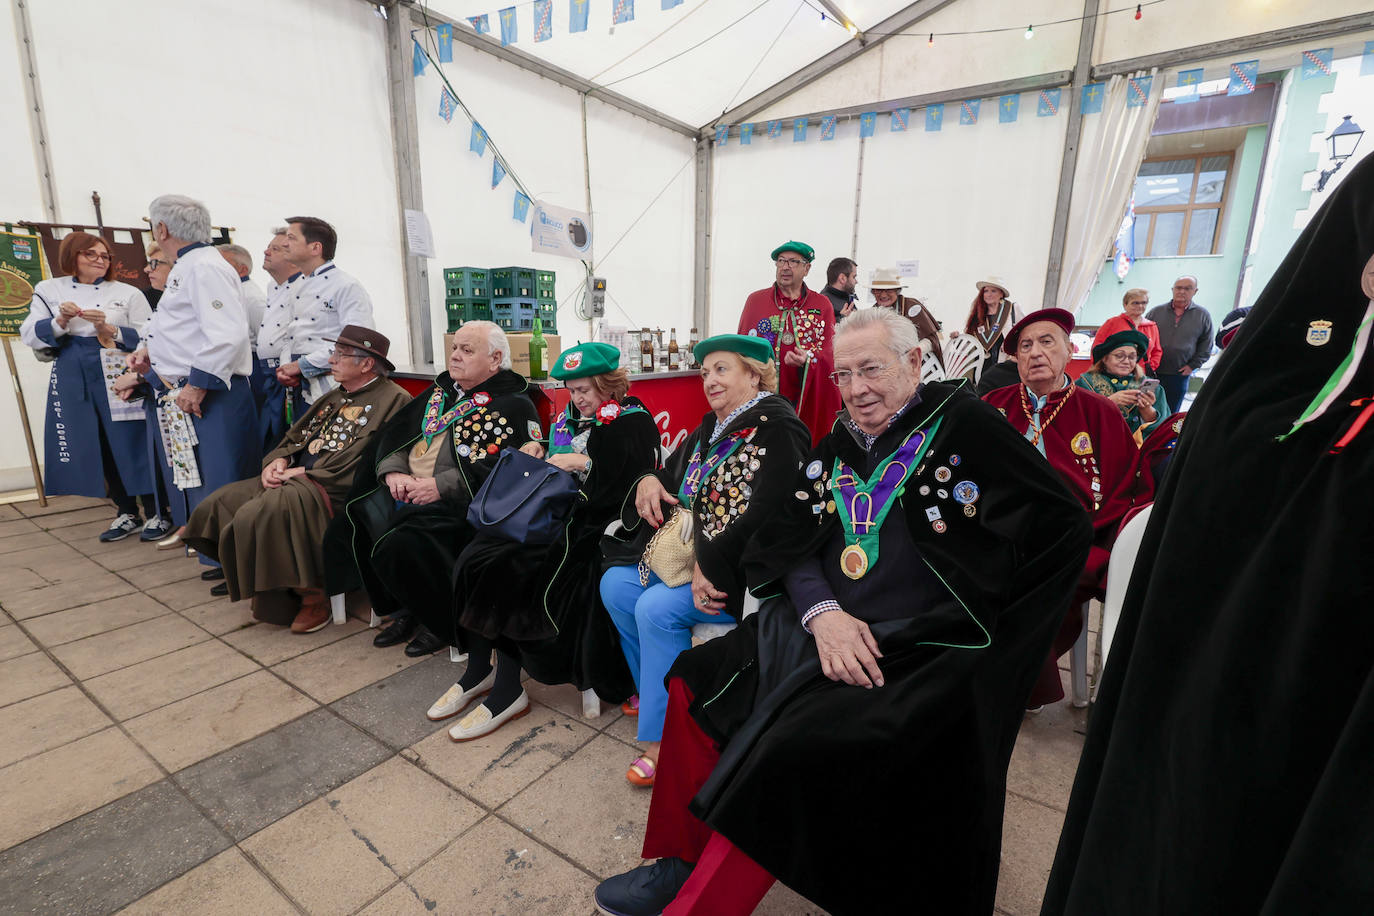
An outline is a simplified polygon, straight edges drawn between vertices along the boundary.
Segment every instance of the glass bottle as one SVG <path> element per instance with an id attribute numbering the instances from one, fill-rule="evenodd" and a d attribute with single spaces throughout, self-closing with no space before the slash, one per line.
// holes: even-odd
<path id="1" fill-rule="evenodd" d="M 547 379 L 549 369 L 548 346 L 542 332 L 542 320 L 536 315 L 534 319 L 533 332 L 528 347 L 530 367 L 529 374 L 530 379 Z"/>

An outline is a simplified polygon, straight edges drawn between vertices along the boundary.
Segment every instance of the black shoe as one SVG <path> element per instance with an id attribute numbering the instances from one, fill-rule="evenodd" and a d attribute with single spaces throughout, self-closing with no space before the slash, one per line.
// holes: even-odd
<path id="1" fill-rule="evenodd" d="M 418 657 L 431 654 L 445 647 L 446 643 L 421 625 L 404 650 L 407 657 Z"/>
<path id="2" fill-rule="evenodd" d="M 215 585 L 210 589 L 210 595 L 217 597 L 228 596 L 228 588 L 227 583 L 222 582 Z"/>
<path id="3" fill-rule="evenodd" d="M 215 567 L 206 570 L 201 573 L 200 578 L 204 581 L 214 581 L 224 579 L 225 575 L 222 567 Z"/>
<path id="4" fill-rule="evenodd" d="M 622 874 L 614 876 L 600 883 L 594 891 L 594 900 L 597 910 L 609 916 L 657 916 L 673 901 L 692 873 L 695 865 L 678 858 L 661 858 L 651 865 L 643 865 Z"/>
<path id="5" fill-rule="evenodd" d="M 414 616 L 408 614 L 396 618 L 386 627 L 380 630 L 374 638 L 373 645 L 380 648 L 393 646 L 409 640 L 414 633 L 418 622 Z"/>

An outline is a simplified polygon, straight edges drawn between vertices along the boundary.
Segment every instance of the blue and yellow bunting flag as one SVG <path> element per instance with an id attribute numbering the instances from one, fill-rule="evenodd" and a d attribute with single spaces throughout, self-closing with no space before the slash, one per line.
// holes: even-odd
<path id="1" fill-rule="evenodd" d="M 903 132 L 907 130 L 910 122 L 910 108 L 899 108 L 891 112 L 889 132 Z"/>
<path id="2" fill-rule="evenodd" d="M 1237 96 L 1253 93 L 1258 76 L 1258 59 L 1232 63 L 1229 69 L 1230 78 L 1227 91 L 1227 96 Z"/>
<path id="3" fill-rule="evenodd" d="M 439 62 L 443 63 L 452 62 L 452 43 L 453 37 L 452 26 L 446 23 L 438 26 L 437 31 Z"/>
<path id="4" fill-rule="evenodd" d="M 751 145 L 752 135 L 754 131 L 754 125 L 750 123 L 740 125 L 740 145 Z"/>
<path id="5" fill-rule="evenodd" d="M 1149 97 L 1153 76 L 1148 76 L 1128 79 L 1126 108 L 1138 108 L 1144 106 Z"/>
<path id="6" fill-rule="evenodd" d="M 873 136 L 875 130 L 876 120 L 876 112 L 867 112 L 860 115 L 860 138 L 867 138 Z"/>
<path id="7" fill-rule="evenodd" d="M 633 21 L 635 17 L 634 6 L 634 0 L 614 0 L 613 15 L 613 24 L 618 24 Z"/>
<path id="8" fill-rule="evenodd" d="M 767 122 L 767 133 L 770 138 L 776 138 L 780 136 L 782 132 L 782 121 L 780 120 L 771 120 Z"/>
<path id="9" fill-rule="evenodd" d="M 1303 51 L 1301 65 L 1301 78 L 1305 80 L 1330 76 L 1333 74 L 1332 65 L 1333 49 L 1328 47 Z"/>
<path id="10" fill-rule="evenodd" d="M 793 142 L 804 142 L 807 136 L 808 122 L 804 119 L 796 119 L 793 123 Z"/>
<path id="11" fill-rule="evenodd" d="M 715 143 L 718 145 L 723 145 L 727 143 L 730 129 L 730 125 L 717 125 L 715 129 Z"/>
<path id="12" fill-rule="evenodd" d="M 835 139 L 837 118 L 834 114 L 821 118 L 821 141 L 827 141 Z"/>
<path id="13" fill-rule="evenodd" d="M 978 124 L 979 111 L 981 103 L 981 99 L 973 99 L 971 100 L 965 100 L 960 102 L 960 124 L 965 126 Z"/>
<path id="14" fill-rule="evenodd" d="M 552 0 L 534 0 L 533 4 L 534 24 L 534 42 L 540 42 L 548 40 L 552 37 Z"/>
<path id="15" fill-rule="evenodd" d="M 427 58 L 418 42 L 413 39 L 413 76 L 417 77 L 422 76 L 428 63 Z"/>
<path id="16" fill-rule="evenodd" d="M 1039 90 L 1037 104 L 1037 117 L 1052 117 L 1057 115 L 1060 103 L 1060 88 Z"/>
<path id="17" fill-rule="evenodd" d="M 1361 76 L 1374 75 L 1374 41 L 1365 41 L 1363 50 L 1360 73 Z"/>
<path id="18" fill-rule="evenodd" d="M 1010 94 L 999 97 L 999 123 L 1013 123 L 1017 121 L 1019 113 L 1019 108 L 1020 94 Z"/>
<path id="19" fill-rule="evenodd" d="M 666 11 L 681 5 L 684 0 L 662 0 L 660 9 Z"/>
<path id="20" fill-rule="evenodd" d="M 521 191 L 517 190 L 514 195 L 513 212 L 513 219 L 523 222 L 526 220 L 531 203 L 530 198 Z"/>
<path id="21" fill-rule="evenodd" d="M 1081 114 L 1101 113 L 1105 98 L 1105 84 L 1101 82 L 1085 84 L 1081 91 Z"/>
<path id="22" fill-rule="evenodd" d="M 506 176 L 507 172 L 500 159 L 494 157 L 491 188 L 495 189 Z"/>
<path id="23" fill-rule="evenodd" d="M 570 0 L 570 25 L 569 29 L 570 33 L 587 32 L 588 22 L 588 8 L 589 0 Z"/>
<path id="24" fill-rule="evenodd" d="M 484 129 L 478 123 L 473 122 L 471 130 L 469 149 L 480 156 L 484 155 L 488 142 L 488 138 Z"/>
<path id="25" fill-rule="evenodd" d="M 516 43 L 518 39 L 518 31 L 516 13 L 516 7 L 512 6 L 499 11 L 498 16 L 500 24 L 500 42 L 503 47 Z"/>
<path id="26" fill-rule="evenodd" d="M 944 103 L 937 103 L 926 106 L 925 123 L 925 132 L 937 132 L 941 130 L 942 126 L 944 110 Z"/>
<path id="27" fill-rule="evenodd" d="M 439 113 L 446 123 L 451 123 L 456 107 L 456 99 L 445 85 L 441 90 L 441 97 L 439 107 Z"/>
<path id="28" fill-rule="evenodd" d="M 491 30 L 489 21 L 489 17 L 486 13 L 478 16 L 468 17 L 468 21 L 477 34 L 489 34 Z"/>
<path id="29" fill-rule="evenodd" d="M 1179 71 L 1177 79 L 1177 87 L 1187 90 L 1173 99 L 1175 104 L 1185 104 L 1197 101 L 1199 94 L 1199 86 L 1203 80 L 1204 72 L 1202 68 Z"/>

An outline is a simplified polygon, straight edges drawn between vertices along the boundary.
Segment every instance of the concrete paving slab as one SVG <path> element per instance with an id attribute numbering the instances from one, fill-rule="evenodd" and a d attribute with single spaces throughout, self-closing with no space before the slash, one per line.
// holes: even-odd
<path id="1" fill-rule="evenodd" d="M 90 532 L 89 537 L 98 544 L 98 534 L 107 528 L 109 523 L 117 516 L 117 510 L 111 505 L 105 504 L 40 516 L 31 516 L 42 529 L 51 530 L 81 525 Z"/>
<path id="2" fill-rule="evenodd" d="M 6 554 L 3 566 L 0 570 L 0 585 L 7 597 L 19 590 L 30 590 L 83 581 L 88 577 L 105 575 L 108 571 L 79 553 L 69 548 L 65 550 L 27 550 Z"/>
<path id="3" fill-rule="evenodd" d="M 57 646 L 51 650 L 56 658 L 80 679 L 89 679 L 211 639 L 210 635 L 177 615 L 165 615 L 114 630 Z"/>
<path id="4" fill-rule="evenodd" d="M 781 883 L 776 882 L 754 911 L 753 916 L 827 916 L 827 912 Z"/>
<path id="5" fill-rule="evenodd" d="M 450 662 L 446 654 L 441 653 L 333 702 L 330 706 L 342 716 L 397 750 L 415 744 L 430 735 L 453 724 L 430 722 L 424 715 L 426 709 L 461 676 L 466 666 Z"/>
<path id="6" fill-rule="evenodd" d="M 38 696 L 71 684 L 71 680 L 44 653 L 35 652 L 0 662 L 0 707 Z"/>
<path id="7" fill-rule="evenodd" d="M 191 558 L 179 556 L 167 557 L 149 563 L 130 568 L 114 569 L 116 573 L 140 590 L 145 590 L 194 578 L 199 581 L 199 576 L 204 567 Z"/>
<path id="8" fill-rule="evenodd" d="M 0 540 L 19 536 L 42 534 L 43 529 L 32 521 L 22 518 L 17 519 L 6 519 L 0 520 Z"/>
<path id="9" fill-rule="evenodd" d="M 129 719 L 258 670 L 260 666 L 220 641 L 210 640 L 84 681 L 86 688 L 118 721 Z"/>
<path id="10" fill-rule="evenodd" d="M 62 495 L 54 496 L 48 495 L 48 506 L 40 506 L 36 499 L 9 504 L 26 518 L 36 518 L 72 512 L 93 507 L 108 507 L 113 518 L 113 503 L 104 498 Z"/>
<path id="11" fill-rule="evenodd" d="M 1061 811 L 1066 810 L 1081 751 L 1087 710 L 1074 709 L 1068 702 L 1049 706 L 1039 715 L 1026 717 L 1018 734 L 1015 748 L 1008 772 L 1008 790 Z"/>
<path id="12" fill-rule="evenodd" d="M 230 846 L 229 840 L 200 815 L 179 792 L 164 779 L 0 854 L 0 887 L 5 887 L 3 910 L 14 913 L 61 913 L 67 916 L 104 916 L 135 900 Z"/>
<path id="13" fill-rule="evenodd" d="M 265 671 L 260 671 L 145 714 L 126 723 L 129 733 L 170 771 L 174 772 L 263 733 L 315 708 L 315 703 Z"/>
<path id="14" fill-rule="evenodd" d="M 173 779 L 208 815 L 237 841 L 245 838 L 388 758 L 391 751 L 326 710 L 319 709 L 174 774 Z"/>
<path id="15" fill-rule="evenodd" d="M 620 742 L 600 734 L 501 808 L 501 814 L 537 839 L 559 850 L 602 879 L 639 865 L 651 791 L 629 785 L 623 773 L 635 756 Z M 569 805 L 567 799 L 579 799 L 579 804 Z"/>
<path id="16" fill-rule="evenodd" d="M 141 593 L 134 593 L 26 620 L 25 627 L 42 645 L 53 647 L 169 614 L 169 609 Z"/>
<path id="17" fill-rule="evenodd" d="M 591 897 L 596 881 L 541 843 L 493 817 L 487 818 L 362 912 L 369 914 L 424 912 L 477 916 L 519 913 L 523 916 L 564 916 L 595 912 Z M 422 909 L 413 910 L 415 899 Z"/>
<path id="18" fill-rule="evenodd" d="M 210 589 L 219 582 L 208 582 L 200 580 L 197 573 L 195 577 L 161 586 L 149 588 L 147 592 L 150 596 L 174 610 L 178 611 L 216 600 L 226 605 L 230 602 L 227 597 L 216 598 L 210 594 Z M 201 567 L 202 572 L 209 567 Z"/>
<path id="19" fill-rule="evenodd" d="M 184 609 L 178 612 L 185 618 L 211 633 L 220 636 L 254 625 L 258 623 L 252 616 L 250 601 L 229 602 L 218 598 L 208 598 L 207 603 Z"/>
<path id="20" fill-rule="evenodd" d="M 103 567 L 116 572 L 132 569 L 173 558 L 187 559 L 183 551 L 159 551 L 154 544 L 141 541 L 137 535 L 112 543 L 97 542 L 93 545 L 74 536 L 79 529 L 60 529 L 56 534 L 65 536 L 68 530 L 73 532 L 71 544 L 88 555 L 90 559 Z"/>
<path id="21" fill-rule="evenodd" d="M 1039 911 L 1063 823 L 1063 813 L 1009 792 L 1005 807 L 1001 866 L 995 904 L 1011 916 L 1035 916 Z"/>
<path id="22" fill-rule="evenodd" d="M 455 743 L 448 736 L 447 729 L 459 720 L 457 716 L 413 748 L 420 764 L 484 805 L 495 808 L 503 804 L 568 758 L 597 735 L 595 731 L 540 704 L 532 704 L 529 714 L 503 726 L 491 734 L 469 742 Z"/>
<path id="23" fill-rule="evenodd" d="M 0 743 L 0 768 L 67 743 L 110 726 L 111 722 L 75 685 L 0 708 L 0 734 L 5 737 Z"/>
<path id="24" fill-rule="evenodd" d="M 226 633 L 223 640 L 266 666 L 271 666 L 327 645 L 357 633 L 367 626 L 351 620 L 341 625 L 332 624 L 313 634 L 292 634 L 288 627 L 256 622 L 254 626 L 239 629 Z M 229 606 L 228 601 L 221 601 L 221 606 Z M 404 655 L 398 648 L 396 654 Z"/>
<path id="25" fill-rule="evenodd" d="M 0 626 L 0 660 L 6 660 L 37 651 L 38 647 L 29 637 L 25 635 L 21 628 L 13 624 Z"/>
<path id="26" fill-rule="evenodd" d="M 408 657 L 397 647 L 378 649 L 372 645 L 373 635 L 362 622 L 350 619 L 344 625 L 326 627 L 337 631 L 352 630 L 354 634 L 273 667 L 273 671 L 321 703 L 328 703 L 410 667 L 425 659 Z"/>
<path id="27" fill-rule="evenodd" d="M 40 588 L 34 588 L 17 594 L 6 591 L 0 601 L 7 612 L 17 619 L 26 619 L 83 605 L 109 598 L 132 593 L 135 589 L 117 576 L 102 571 L 75 580 Z"/>
<path id="28" fill-rule="evenodd" d="M 40 529 L 39 531 L 19 537 L 6 538 L 0 541 L 0 556 L 10 556 L 14 554 L 40 550 L 48 550 L 59 548 L 69 549 L 63 542 Z"/>
<path id="29" fill-rule="evenodd" d="M 195 914 L 199 916 L 296 916 L 298 910 L 236 849 L 231 847 L 178 878 L 164 885 L 121 911 L 121 916 L 167 916 L 171 914 Z"/>
<path id="30" fill-rule="evenodd" d="M 6 813 L 0 819 L 0 850 L 15 845 L 159 780 L 163 775 L 151 759 L 116 728 L 111 727 L 19 762 L 0 770 L 0 809 Z"/>

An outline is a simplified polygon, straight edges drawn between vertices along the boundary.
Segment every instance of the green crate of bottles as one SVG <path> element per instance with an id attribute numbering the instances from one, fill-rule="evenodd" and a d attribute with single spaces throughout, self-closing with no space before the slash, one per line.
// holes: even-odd
<path id="1" fill-rule="evenodd" d="M 446 298 L 447 332 L 456 331 L 464 322 L 479 320 L 492 321 L 492 312 L 491 303 L 488 298 L 462 297 Z"/>
<path id="2" fill-rule="evenodd" d="M 494 300 L 492 304 L 493 321 L 504 330 L 513 333 L 525 333 L 533 330 L 533 322 L 537 307 L 533 300 L 514 297 L 512 298 Z"/>
<path id="3" fill-rule="evenodd" d="M 451 299 L 473 298 L 486 299 L 492 295 L 489 284 L 490 272 L 486 269 L 468 267 L 444 268 L 444 281 L 446 298 Z"/>
<path id="4" fill-rule="evenodd" d="M 536 271 L 530 268 L 511 266 L 513 267 L 494 268 L 489 271 L 491 287 L 491 298 L 496 299 L 514 298 L 521 299 L 531 299 L 535 298 L 536 278 Z"/>
<path id="5" fill-rule="evenodd" d="M 536 302 L 536 309 L 535 313 L 540 319 L 544 333 L 557 333 L 557 304 L 554 299 L 540 297 Z"/>
<path id="6" fill-rule="evenodd" d="M 535 278 L 535 296 L 539 299 L 551 299 L 555 297 L 556 273 L 552 271 L 542 270 L 537 270 Z"/>

